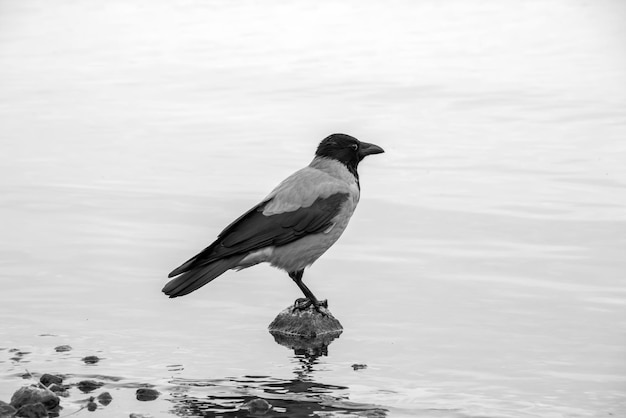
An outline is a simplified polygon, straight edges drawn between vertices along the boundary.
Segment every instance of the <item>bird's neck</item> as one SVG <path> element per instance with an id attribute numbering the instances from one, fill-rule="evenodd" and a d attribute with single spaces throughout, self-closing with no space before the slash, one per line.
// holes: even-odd
<path id="1" fill-rule="evenodd" d="M 360 190 L 358 171 L 357 173 L 357 167 L 346 164 L 338 160 L 328 157 L 316 156 L 310 164 L 310 167 L 318 169 L 332 176 L 349 183 L 356 183 Z"/>

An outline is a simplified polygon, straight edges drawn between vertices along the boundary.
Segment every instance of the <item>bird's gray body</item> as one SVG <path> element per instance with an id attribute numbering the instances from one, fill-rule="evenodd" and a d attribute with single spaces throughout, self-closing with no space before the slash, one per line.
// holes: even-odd
<path id="1" fill-rule="evenodd" d="M 265 262 L 287 272 L 310 300 L 316 304 L 320 303 L 302 282 L 303 270 L 312 264 L 334 244 L 345 230 L 360 198 L 360 189 L 357 171 L 357 165 L 365 156 L 384 152 L 380 147 L 360 141 L 348 135 L 334 134 L 322 140 L 316 152 L 316 156 L 308 166 L 294 173 L 282 182 L 263 200 L 224 229 L 212 244 L 174 270 L 168 276 L 174 278 L 165 285 L 163 292 L 171 297 L 183 296 L 196 290 L 230 269 L 240 270 Z"/>
<path id="2" fill-rule="evenodd" d="M 310 165 L 294 173 L 278 185 L 263 201 L 271 201 L 263 210 L 263 215 L 270 216 L 309 207 L 319 198 L 323 199 L 339 193 L 346 195 L 336 215 L 330 220 L 332 224 L 319 233 L 308 235 L 288 244 L 280 246 L 271 246 L 252 252 L 242 259 L 235 268 L 245 268 L 263 262 L 268 262 L 273 266 L 289 272 L 300 270 L 311 265 L 335 243 L 345 230 L 359 200 L 360 192 L 357 180 L 344 165 L 337 161 L 323 157 L 315 157 Z"/>

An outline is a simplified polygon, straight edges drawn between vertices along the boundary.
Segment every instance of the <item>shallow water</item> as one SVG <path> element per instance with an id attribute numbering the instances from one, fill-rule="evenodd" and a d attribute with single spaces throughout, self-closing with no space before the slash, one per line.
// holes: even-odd
<path id="1" fill-rule="evenodd" d="M 104 382 L 114 401 L 95 415 L 126 416 L 132 412 L 166 416 L 247 416 L 242 404 L 261 397 L 273 405 L 271 416 L 577 417 L 626 415 L 626 68 L 624 6 L 619 1 L 439 2 L 345 2 L 330 5 L 306 2 L 184 2 L 175 7 L 165 2 L 44 2 L 36 0 L 0 3 L 0 228 L 0 283 L 0 401 L 43 373 L 63 373 L 70 384 L 89 378 Z M 207 245 L 226 224 L 258 201 L 286 175 L 308 163 L 318 140 L 337 130 L 383 146 L 387 153 L 367 158 L 360 167 L 362 199 L 350 226 L 340 241 L 305 274 L 305 281 L 329 306 L 346 330 L 319 355 L 295 352 L 277 344 L 266 328 L 276 314 L 300 295 L 286 274 L 265 266 L 226 275 L 192 295 L 170 301 L 160 293 L 169 271 Z M 88 396 L 73 388 L 62 402 L 62 416 L 79 410 Z M 134 390 L 147 384 L 162 392 L 156 401 L 137 402 Z M 89 354 L 103 358 L 97 365 L 80 361 Z M 54 347 L 68 343 L 73 350 L 57 354 Z"/>

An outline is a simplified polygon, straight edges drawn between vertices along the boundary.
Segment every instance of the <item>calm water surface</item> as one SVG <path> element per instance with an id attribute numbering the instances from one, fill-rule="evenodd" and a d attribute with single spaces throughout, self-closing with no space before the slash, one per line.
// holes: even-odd
<path id="1" fill-rule="evenodd" d="M 626 28 L 622 1 L 502 1 L 282 2 L 162 1 L 54 2 L 30 0 L 0 2 L 0 283 L 0 400 L 8 401 L 15 390 L 46 372 L 64 374 L 69 384 L 90 378 L 104 382 L 114 401 L 93 416 L 128 416 L 131 412 L 167 416 L 247 416 L 243 403 L 261 397 L 274 406 L 271 416 L 576 417 L 626 416 Z M 169 271 L 212 241 L 223 227 L 266 195 L 284 177 L 309 162 L 318 140 L 337 130 L 383 146 L 387 153 L 367 159 L 361 167 L 362 201 L 345 235 L 304 277 L 315 292 L 326 299 L 346 330 L 320 356 L 297 352 L 277 344 L 266 329 L 273 317 L 300 294 L 286 274 L 265 266 L 228 274 L 188 297 L 168 301 L 160 292 Z M 62 416 L 79 410 L 88 396 L 73 388 L 63 402 Z M 137 402 L 134 389 L 151 385 L 162 393 L 156 401 Z M 103 359 L 90 366 L 80 360 L 90 354 Z M 74 350 L 58 354 L 53 347 L 68 343 Z"/>

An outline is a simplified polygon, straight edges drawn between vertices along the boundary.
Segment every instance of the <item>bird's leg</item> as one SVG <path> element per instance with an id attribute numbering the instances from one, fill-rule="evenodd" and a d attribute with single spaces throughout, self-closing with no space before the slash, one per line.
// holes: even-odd
<path id="1" fill-rule="evenodd" d="M 303 283 L 302 278 L 304 269 L 288 273 L 306 297 L 305 299 L 299 299 L 295 301 L 294 307 L 298 309 L 303 310 L 307 308 L 312 304 L 319 311 L 320 306 L 327 308 L 328 304 L 326 300 L 320 302 L 315 296 L 309 288 Z"/>

